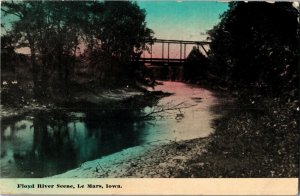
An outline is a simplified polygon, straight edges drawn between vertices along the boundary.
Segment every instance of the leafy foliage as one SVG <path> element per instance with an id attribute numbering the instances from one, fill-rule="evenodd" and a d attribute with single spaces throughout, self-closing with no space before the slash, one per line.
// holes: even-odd
<path id="1" fill-rule="evenodd" d="M 187 58 L 187 63 L 184 70 L 184 77 L 186 80 L 197 81 L 205 79 L 205 75 L 206 76 L 209 63 L 209 61 L 207 57 L 203 55 L 199 49 L 199 48 L 194 47 L 190 53 Z"/>
<path id="2" fill-rule="evenodd" d="M 1 35 L 1 59 L 2 63 L 1 66 L 2 70 L 13 70 L 14 72 L 15 67 L 13 63 L 12 62 L 16 56 L 16 54 L 14 50 L 14 48 L 11 37 L 7 35 L 3 35 L 2 37 Z"/>
<path id="3" fill-rule="evenodd" d="M 131 77 L 130 75 L 134 68 L 128 63 L 131 59 L 141 54 L 142 50 L 149 49 L 145 40 L 150 40 L 152 37 L 153 31 L 146 27 L 145 16 L 145 10 L 140 9 L 137 4 L 126 1 L 119 2 L 109 1 L 105 1 L 102 3 L 97 4 L 93 11 L 93 16 L 89 21 L 91 25 L 88 29 L 89 44 L 86 52 L 88 61 L 96 68 L 100 75 L 100 78 L 110 78 L 114 77 L 120 80 L 120 76 Z"/>
<path id="4" fill-rule="evenodd" d="M 299 35 L 297 35 L 298 24 L 297 19 L 298 14 L 297 9 L 292 6 L 292 3 L 286 2 L 277 2 L 273 4 L 262 2 L 231 2 L 230 9 L 221 16 L 221 22 L 209 31 L 211 42 L 211 70 L 220 77 L 236 85 L 257 86 L 255 87 L 267 86 L 271 88 L 273 92 L 283 93 L 282 92 L 296 96 L 298 89 L 298 81 L 299 75 L 297 66 L 299 55 L 299 50 L 298 43 Z"/>
<path id="5" fill-rule="evenodd" d="M 1 8 L 4 17 L 9 17 L 13 16 L 17 18 L 7 33 L 11 36 L 15 47 L 26 47 L 30 48 L 30 52 L 32 76 L 36 96 L 40 97 L 48 96 L 53 89 L 59 89 L 61 94 L 67 92 L 71 75 L 75 75 L 76 63 L 78 59 L 78 54 L 84 49 L 86 49 L 85 58 L 81 61 L 88 69 L 99 68 L 93 71 L 101 72 L 98 75 L 108 78 L 118 78 L 122 74 L 126 76 L 134 68 L 126 66 L 133 55 L 140 54 L 141 51 L 146 48 L 145 40 L 151 38 L 153 32 L 146 27 L 145 18 L 145 11 L 140 9 L 136 3 L 128 2 L 88 1 L 20 1 L 16 2 L 12 1 L 4 1 Z M 52 94 L 57 94 L 57 92 L 52 92 Z M 129 76 L 131 80 L 135 79 Z"/>

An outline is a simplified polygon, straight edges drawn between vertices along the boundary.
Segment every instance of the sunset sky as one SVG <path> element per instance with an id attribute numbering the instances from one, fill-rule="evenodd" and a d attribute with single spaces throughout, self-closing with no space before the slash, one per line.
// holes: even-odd
<path id="1" fill-rule="evenodd" d="M 143 9 L 145 9 L 147 15 L 146 18 L 147 26 L 153 30 L 156 38 L 162 39 L 166 39 L 189 40 L 198 41 L 205 40 L 207 36 L 206 32 L 219 22 L 219 17 L 222 13 L 228 9 L 228 3 L 219 2 L 195 1 L 137 1 L 137 4 Z M 171 55 L 174 59 L 179 57 L 179 51 L 178 47 L 171 45 Z M 153 57 L 159 57 L 161 53 L 161 45 L 159 46 L 158 44 L 153 47 Z M 23 48 L 17 51 L 24 53 L 29 53 L 28 49 Z M 187 46 L 187 53 L 191 50 L 192 46 Z"/>

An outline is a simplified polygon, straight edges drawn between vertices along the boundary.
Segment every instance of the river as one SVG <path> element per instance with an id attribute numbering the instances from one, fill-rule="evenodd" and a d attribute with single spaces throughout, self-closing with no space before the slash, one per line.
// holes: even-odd
<path id="1" fill-rule="evenodd" d="M 179 82 L 171 82 L 167 81 L 160 85 L 156 86 L 154 90 L 168 92 L 172 93 L 172 95 L 164 97 L 158 101 L 155 105 L 138 108 L 133 111 L 124 109 L 120 110 L 107 110 L 84 112 L 71 112 L 65 113 L 58 111 L 49 112 L 45 113 L 41 112 L 31 115 L 24 116 L 2 123 L 1 128 L 1 177 L 23 177 L 28 178 L 53 176 L 75 168 L 85 162 L 107 156 L 113 156 L 125 149 L 133 148 L 147 144 L 156 143 L 165 143 L 171 141 L 187 140 L 202 137 L 207 137 L 213 130 L 211 123 L 216 116 L 210 109 L 217 101 L 211 92 L 205 89 Z M 132 120 L 132 116 L 151 115 L 153 117 L 148 120 Z"/>

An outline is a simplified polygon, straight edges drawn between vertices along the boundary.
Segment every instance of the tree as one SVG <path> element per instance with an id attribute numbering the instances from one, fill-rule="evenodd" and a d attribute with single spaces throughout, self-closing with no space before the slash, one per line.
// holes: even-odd
<path id="1" fill-rule="evenodd" d="M 297 18 L 298 14 L 297 9 L 294 8 L 290 2 L 277 2 L 273 4 L 262 2 L 233 2 L 229 4 L 229 10 L 224 13 L 221 17 L 221 22 L 209 31 L 211 42 L 211 57 L 212 65 L 211 69 L 221 77 L 229 81 L 245 85 L 253 85 L 258 87 L 264 85 L 271 87 L 274 92 L 278 91 L 279 93 L 283 90 L 290 91 L 298 88 L 298 76 L 297 61 L 299 54 L 299 48 L 297 44 L 297 24 Z"/>
<path id="2" fill-rule="evenodd" d="M 13 42 L 11 36 L 7 35 L 2 35 L 1 38 L 1 67 L 2 71 L 5 70 L 9 70 L 14 72 L 15 70 L 15 66 L 13 62 L 16 56 L 16 54 L 14 50 Z"/>
<path id="3" fill-rule="evenodd" d="M 38 29 L 40 29 L 40 25 L 41 13 L 40 6 L 41 8 L 41 2 L 35 2 L 37 3 L 29 2 L 22 2 L 14 3 L 13 1 L 9 2 L 4 1 L 2 4 L 1 11 L 4 12 L 4 16 L 9 15 L 14 15 L 20 19 L 12 24 L 12 28 L 10 32 L 13 37 L 17 40 L 19 40 L 19 46 L 27 46 L 30 48 L 31 56 L 31 64 L 34 88 L 34 94 L 37 95 L 38 93 L 37 89 L 38 85 L 38 66 L 36 60 L 36 55 L 37 51 L 36 49 L 36 45 L 38 38 L 36 35 L 38 34 Z"/>
<path id="4" fill-rule="evenodd" d="M 52 82 L 56 82 L 58 87 L 65 87 L 62 91 L 68 91 L 68 85 L 71 70 L 74 69 L 76 56 L 77 51 L 80 43 L 84 41 L 84 30 L 86 25 L 87 25 L 90 6 L 92 5 L 92 2 L 76 1 L 58 2 L 54 1 L 46 1 L 43 8 L 45 13 L 45 19 L 43 23 L 42 36 L 38 44 L 39 54 L 41 55 L 42 69 L 42 78 L 46 79 L 52 77 Z M 46 84 L 46 80 L 43 80 L 42 84 Z"/>
<path id="5" fill-rule="evenodd" d="M 140 9 L 136 3 L 128 2 L 76 1 L 4 1 L 2 5 L 1 9 L 5 16 L 13 16 L 17 17 L 8 33 L 13 36 L 16 47 L 29 47 L 31 54 L 31 64 L 35 95 L 42 97 L 49 94 L 46 89 L 62 89 L 61 93 L 67 91 L 70 78 L 70 74 L 75 65 L 76 53 L 80 45 L 86 45 L 87 51 L 88 59 L 98 67 L 100 67 L 99 72 L 103 72 L 109 78 L 115 78 L 119 79 L 122 76 L 127 76 L 135 69 L 129 63 L 133 55 L 140 54 L 142 50 L 147 49 L 146 41 L 152 38 L 152 31 L 146 27 L 145 16 L 145 11 Z"/>
<path id="6" fill-rule="evenodd" d="M 184 66 L 184 71 L 185 79 L 188 80 L 192 80 L 192 81 L 204 79 L 208 66 L 209 62 L 207 57 L 203 55 L 199 49 L 200 48 L 194 47 L 187 57 L 187 62 L 185 68 Z"/>
<path id="7" fill-rule="evenodd" d="M 46 86 L 45 85 L 48 80 L 50 75 L 54 75 L 56 71 L 58 75 L 58 81 L 62 81 L 67 82 L 69 78 L 69 70 L 71 59 L 75 57 L 76 50 L 79 44 L 83 26 L 86 18 L 85 14 L 90 3 L 81 1 L 72 2 L 42 1 L 23 1 L 19 2 L 9 1 L 2 2 L 2 10 L 5 16 L 15 15 L 18 19 L 13 22 L 11 29 L 9 32 L 20 47 L 30 47 L 31 59 L 32 77 L 33 79 L 35 96 L 38 97 L 44 94 Z"/>
<path id="8" fill-rule="evenodd" d="M 89 45 L 90 52 L 96 52 L 96 58 L 92 61 L 96 61 L 101 68 L 99 71 L 103 71 L 102 77 L 111 77 L 113 76 L 119 79 L 122 76 L 130 74 L 133 70 L 129 63 L 133 56 L 140 54 L 142 50 L 149 49 L 146 40 L 152 40 L 153 31 L 146 27 L 145 16 L 146 18 L 145 10 L 140 9 L 137 4 L 127 1 L 113 2 L 115 1 L 105 1 L 95 6 L 93 15 L 89 32 L 93 34 L 89 36 L 91 45 Z"/>

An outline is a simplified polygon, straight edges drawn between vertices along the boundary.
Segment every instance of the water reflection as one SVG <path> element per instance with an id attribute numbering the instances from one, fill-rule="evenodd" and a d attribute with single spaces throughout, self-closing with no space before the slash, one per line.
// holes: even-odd
<path id="1" fill-rule="evenodd" d="M 217 115 L 213 113 L 210 109 L 211 106 L 215 104 L 216 100 L 212 93 L 212 92 L 194 85 L 189 85 L 184 83 L 178 82 L 174 82 L 166 81 L 161 85 L 155 87 L 155 90 L 173 93 L 172 96 L 165 97 L 159 100 L 158 105 L 165 107 L 165 106 L 170 107 L 175 106 L 182 103 L 181 107 L 182 106 L 190 106 L 188 107 L 177 110 L 168 111 L 168 114 L 164 114 L 164 117 L 161 119 L 159 118 L 154 121 L 155 125 L 151 125 L 147 124 L 146 131 L 150 131 L 152 133 L 145 136 L 147 141 L 167 140 L 171 141 L 186 140 L 202 137 L 206 137 L 213 131 L 212 124 L 211 126 L 212 121 Z"/>
<path id="2" fill-rule="evenodd" d="M 152 70 L 154 78 L 161 80 L 178 81 L 183 81 L 184 69 L 185 68 L 181 65 L 182 66 L 153 66 L 149 65 L 148 67 Z"/>
<path id="3" fill-rule="evenodd" d="M 143 127 L 144 122 L 133 122 L 130 111 L 111 111 L 94 111 L 86 113 L 75 113 L 67 114 L 59 111 L 48 113 L 41 112 L 34 115 L 32 119 L 29 119 L 7 123 L 2 123 L 1 132 L 1 177 L 42 177 L 57 174 L 79 166 L 83 162 L 122 150 L 122 149 L 137 145 L 142 142 L 138 130 Z"/>
<path id="4" fill-rule="evenodd" d="M 156 102 L 150 104 L 142 100 L 142 104 L 137 104 L 135 99 L 129 103 L 125 104 L 126 108 L 113 109 L 112 107 L 107 107 L 99 109 L 86 106 L 84 110 L 64 112 L 60 111 L 42 112 L 36 113 L 31 117 L 26 116 L 10 121 L 2 122 L 1 129 L 1 177 L 44 177 L 62 173 L 79 166 L 86 161 L 101 158 L 102 156 L 114 154 L 130 147 L 139 146 L 156 142 L 165 142 L 191 139 L 208 136 L 213 130 L 211 126 L 211 122 L 215 117 L 209 108 L 215 103 L 215 99 L 210 91 L 193 86 L 178 82 L 165 82 L 154 89 L 174 93 L 173 95 L 163 98 Z M 141 120 L 141 117 L 159 107 L 170 107 L 182 103 L 192 106 L 190 107 L 174 110 L 170 110 L 166 113 L 155 113 L 154 118 L 147 121 Z"/>

